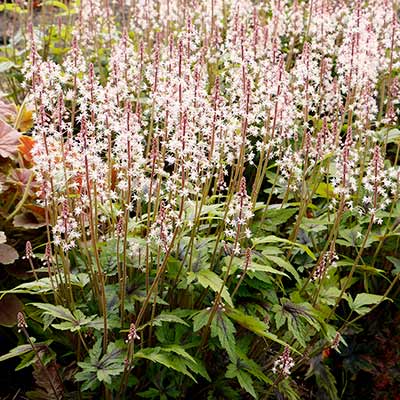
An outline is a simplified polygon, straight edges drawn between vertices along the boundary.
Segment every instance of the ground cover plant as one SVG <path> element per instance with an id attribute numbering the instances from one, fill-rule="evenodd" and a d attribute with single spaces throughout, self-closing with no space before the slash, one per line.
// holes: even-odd
<path id="1" fill-rule="evenodd" d="M 25 377 L 2 388 L 4 397 L 39 399 L 85 398 L 212 399 L 283 399 L 396 398 L 399 381 L 398 310 L 400 187 L 398 111 L 399 97 L 400 37 L 397 0 L 346 1 L 144 0 L 111 2 L 98 0 L 29 2 L 0 3 L 2 45 L 0 49 L 0 193 L 1 221 L 0 244 L 0 319 L 2 338 L 1 366 L 8 376 Z M 351 383 L 364 373 L 373 378 L 367 393 Z M 383 324 L 372 324 L 384 311 L 387 318 Z M 381 344 L 393 349 L 377 357 Z"/>

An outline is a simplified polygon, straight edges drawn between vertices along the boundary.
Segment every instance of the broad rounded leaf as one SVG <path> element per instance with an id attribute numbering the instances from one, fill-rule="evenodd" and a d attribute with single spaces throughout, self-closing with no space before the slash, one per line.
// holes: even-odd
<path id="1" fill-rule="evenodd" d="M 3 243 L 4 244 L 0 244 L 0 263 L 3 264 L 12 264 L 12 263 L 19 258 L 18 252 L 11 246 Z"/>
<path id="2" fill-rule="evenodd" d="M 0 119 L 0 156 L 5 158 L 13 156 L 17 151 L 18 145 L 20 144 L 19 139 L 20 135 L 17 130 L 13 128 Z"/>
<path id="3" fill-rule="evenodd" d="M 26 161 L 31 162 L 33 161 L 32 151 L 35 144 L 35 142 L 33 138 L 29 136 L 23 135 L 21 135 L 19 139 L 20 143 L 18 147 L 19 153 L 23 156 Z"/>
<path id="4" fill-rule="evenodd" d="M 370 306 L 381 303 L 385 300 L 392 300 L 388 298 L 380 295 L 378 295 L 367 293 L 359 293 L 361 294 L 357 294 L 356 298 L 351 306 L 352 310 L 361 315 L 363 315 L 367 314 L 370 310 Z"/>
<path id="5" fill-rule="evenodd" d="M 17 113 L 17 109 L 15 105 L 13 104 L 7 103 L 1 100 L 0 101 L 0 118 L 3 119 L 8 120 L 12 120 L 16 118 Z"/>
<path id="6" fill-rule="evenodd" d="M 46 223 L 47 222 L 38 220 L 34 214 L 30 212 L 25 212 L 23 213 L 18 215 L 14 217 L 13 222 L 13 224 L 15 227 L 27 229 L 36 229 L 42 227 L 46 225 Z"/>
<path id="7" fill-rule="evenodd" d="M 21 312 L 23 309 L 23 304 L 14 294 L 9 294 L 5 296 L 0 300 L 0 325 L 11 327 L 16 325 L 17 319 L 16 317 L 18 312 Z"/>

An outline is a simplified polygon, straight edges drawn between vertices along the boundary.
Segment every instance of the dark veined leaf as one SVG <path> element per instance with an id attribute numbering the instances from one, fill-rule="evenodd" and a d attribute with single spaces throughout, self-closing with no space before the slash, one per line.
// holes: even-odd
<path id="1" fill-rule="evenodd" d="M 217 311 L 216 315 L 215 315 L 211 324 L 211 336 L 213 337 L 217 336 L 220 342 L 222 349 L 226 350 L 232 362 L 236 362 L 237 358 L 235 350 L 236 343 L 234 333 L 235 335 L 236 330 L 233 324 L 229 318 L 221 311 Z"/>
<path id="2" fill-rule="evenodd" d="M 38 294 L 51 292 L 53 290 L 50 279 L 47 276 L 46 278 L 42 278 L 37 281 L 28 282 L 21 284 L 10 290 L 0 291 L 0 299 L 4 297 L 6 294 L 17 293 Z M 87 274 L 83 273 L 77 274 L 71 274 L 71 284 L 82 288 L 89 282 L 89 278 Z"/>
<path id="3" fill-rule="evenodd" d="M 306 379 L 315 376 L 317 383 L 318 387 L 322 388 L 326 393 L 328 399 L 335 400 L 339 399 L 337 391 L 337 383 L 335 378 L 331 372 L 328 365 L 323 362 L 323 358 L 321 354 L 310 359 L 309 368 L 306 375 Z"/>
<path id="4" fill-rule="evenodd" d="M 64 330 L 69 330 L 73 332 L 81 329 L 81 327 L 89 324 L 95 317 L 87 317 L 78 309 L 72 312 L 64 307 L 59 305 L 54 305 L 46 303 L 29 303 L 45 312 L 43 313 L 49 315 L 54 318 L 58 318 L 64 320 L 64 322 L 56 324 L 51 324 L 55 329 Z"/>
<path id="5" fill-rule="evenodd" d="M 64 388 L 63 383 L 60 378 L 58 371 L 59 366 L 52 359 L 49 363 L 45 363 L 46 374 L 43 369 L 42 363 L 37 360 L 33 363 L 34 369 L 32 375 L 35 381 L 35 390 L 31 392 L 27 392 L 27 395 L 31 398 L 37 399 L 56 400 L 63 398 Z M 43 358 L 42 361 L 44 363 Z"/>
<path id="6" fill-rule="evenodd" d="M 89 350 L 89 357 L 83 362 L 78 362 L 78 365 L 82 370 L 75 375 L 75 380 L 84 382 L 81 388 L 83 391 L 88 390 L 92 390 L 98 387 L 101 381 L 107 384 L 112 384 L 112 377 L 119 375 L 124 371 L 124 353 L 120 347 L 114 342 L 108 343 L 107 352 L 101 358 L 101 339 L 98 339 L 91 350 Z"/>
<path id="7" fill-rule="evenodd" d="M 32 305 L 42 310 L 54 317 L 62 319 L 68 321 L 72 322 L 77 321 L 71 312 L 71 311 L 64 307 L 59 305 L 54 305 L 46 303 L 30 303 L 30 305 Z"/>
<path id="8" fill-rule="evenodd" d="M 37 229 L 46 225 L 45 221 L 43 220 L 38 220 L 38 219 L 33 213 L 29 212 L 25 212 L 15 216 L 13 220 L 13 225 L 18 228 L 29 229 Z"/>
<path id="9" fill-rule="evenodd" d="M 278 389 L 282 396 L 283 395 L 285 399 L 290 400 L 304 400 L 299 396 L 298 392 L 294 386 L 296 386 L 291 384 L 291 379 L 285 379 L 278 383 Z"/>
<path id="10" fill-rule="evenodd" d="M 12 349 L 7 353 L 1 356 L 0 357 L 0 362 L 3 361 L 5 361 L 12 358 L 21 356 L 31 351 L 33 351 L 32 348 L 33 347 L 29 344 L 25 344 L 16 347 Z"/>
<path id="11" fill-rule="evenodd" d="M 3 101 L 0 97 L 0 118 L 4 120 L 9 122 L 15 119 L 17 114 L 17 108 L 14 104 Z M 6 62 L 10 62 L 13 64 L 11 60 L 8 58 L 4 57 L 0 57 L 0 63 Z"/>
<path id="12" fill-rule="evenodd" d="M 20 345 L 12 349 L 7 353 L 1 356 L 0 357 L 0 362 L 16 357 L 19 357 L 31 351 L 33 352 L 32 346 L 29 344 L 23 344 L 25 345 Z M 45 342 L 35 343 L 35 338 L 31 337 L 32 342 L 34 342 L 36 347 L 39 348 L 42 346 L 47 346 L 51 344 L 53 340 L 49 340 Z"/>

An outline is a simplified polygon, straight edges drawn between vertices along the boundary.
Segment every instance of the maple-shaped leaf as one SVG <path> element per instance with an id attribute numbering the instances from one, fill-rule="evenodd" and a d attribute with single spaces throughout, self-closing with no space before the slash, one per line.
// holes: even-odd
<path id="1" fill-rule="evenodd" d="M 46 211 L 45 208 L 34 204 L 24 204 L 24 209 L 28 209 L 38 220 L 45 220 Z"/>
<path id="2" fill-rule="evenodd" d="M 17 109 L 15 105 L 13 104 L 7 103 L 2 100 L 0 100 L 0 118 L 10 121 L 16 120 L 15 119 L 17 115 Z"/>
<path id="3" fill-rule="evenodd" d="M 19 132 L 0 119 L 0 156 L 5 158 L 13 156 L 17 151 L 18 146 L 20 142 L 19 141 L 20 136 Z"/>
<path id="4" fill-rule="evenodd" d="M 33 178 L 31 177 L 33 173 L 31 169 L 25 168 L 16 168 L 11 171 L 11 172 L 7 178 L 7 183 L 13 185 L 14 185 L 16 190 L 21 192 L 25 192 L 27 185 L 30 185 L 30 181 Z M 29 195 L 31 196 L 34 194 L 32 185 L 30 186 Z"/>
<path id="5" fill-rule="evenodd" d="M 3 243 L 4 244 L 0 244 L 0 263 L 3 264 L 10 264 L 14 263 L 14 261 L 18 259 L 19 256 L 17 251 L 11 246 L 7 244 Z"/>
<path id="6" fill-rule="evenodd" d="M 30 109 L 28 109 L 24 106 L 22 110 L 20 109 L 19 111 L 18 120 L 16 123 L 16 127 L 19 131 L 24 132 L 28 131 L 33 125 L 33 111 Z"/>
<path id="7" fill-rule="evenodd" d="M 23 311 L 23 303 L 13 294 L 6 294 L 0 301 L 0 325 L 4 326 L 11 327 L 17 324 L 17 320 L 16 317 L 17 313 Z"/>
<path id="8" fill-rule="evenodd" d="M 0 194 L 8 189 L 8 186 L 6 184 L 7 178 L 5 174 L 1 173 L 0 174 Z"/>
<path id="9" fill-rule="evenodd" d="M 27 229 L 36 229 L 42 227 L 46 225 L 46 221 L 38 219 L 33 213 L 29 212 L 25 212 L 15 216 L 13 220 L 13 224 L 15 227 Z"/>
<path id="10" fill-rule="evenodd" d="M 33 138 L 29 136 L 23 135 L 22 134 L 19 138 L 20 143 L 18 147 L 18 150 L 25 160 L 31 163 L 32 161 L 32 150 L 34 146 L 35 142 Z"/>
<path id="11" fill-rule="evenodd" d="M 27 392 L 27 396 L 31 399 L 42 400 L 59 400 L 64 398 L 64 390 L 62 381 L 58 371 L 60 367 L 53 359 L 45 366 L 37 359 L 33 366 L 34 368 L 32 375 L 35 381 L 36 387 L 34 391 Z M 51 359 L 51 355 L 49 349 L 43 349 L 38 353 L 42 360 Z"/>

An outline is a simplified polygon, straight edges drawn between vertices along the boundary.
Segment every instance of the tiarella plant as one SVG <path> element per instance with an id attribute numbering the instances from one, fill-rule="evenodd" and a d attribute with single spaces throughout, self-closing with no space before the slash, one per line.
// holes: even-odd
<path id="1" fill-rule="evenodd" d="M 18 302 L 18 344 L 0 359 L 23 358 L 17 369 L 32 366 L 35 388 L 25 395 L 37 399 L 58 399 L 79 394 L 80 398 L 227 399 L 254 398 L 339 398 L 341 382 L 327 361 L 331 349 L 340 352 L 348 346 L 346 338 L 358 330 L 360 318 L 399 293 L 393 291 L 399 277 L 400 260 L 396 256 L 399 231 L 399 187 L 398 72 L 400 65 L 398 1 L 322 1 L 179 0 L 121 1 L 82 0 L 75 2 L 47 1 L 0 5 L 0 10 L 12 19 L 13 33 L 1 50 L 6 81 L 0 85 L 5 97 L 22 105 L 0 104 L 0 156 L 6 167 L 0 166 L 0 198 L 5 222 L 0 245 L 15 256 L 4 263 L 12 263 L 17 255 L 10 245 L 25 253 L 28 281 L 2 283 L 2 301 Z M 22 199 L 18 203 L 6 185 L 16 174 L 18 162 L 26 175 Z M 40 234 L 23 236 L 16 228 L 37 228 Z M 33 126 L 21 123 L 33 114 Z"/>

